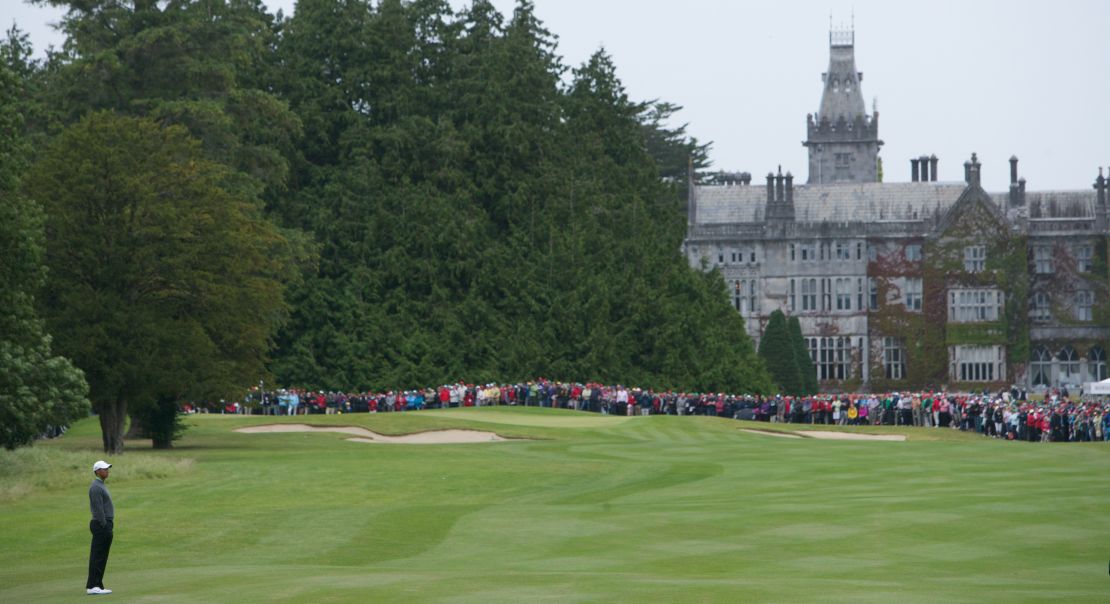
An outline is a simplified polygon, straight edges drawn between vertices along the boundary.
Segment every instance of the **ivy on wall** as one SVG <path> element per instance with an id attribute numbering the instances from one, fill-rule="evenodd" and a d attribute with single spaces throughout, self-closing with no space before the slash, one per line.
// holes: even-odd
<path id="1" fill-rule="evenodd" d="M 1012 231 L 999 214 L 991 209 L 991 201 L 979 190 L 969 190 L 952 209 L 939 231 L 923 239 L 907 239 L 886 247 L 869 266 L 880 305 L 870 313 L 873 348 L 871 373 L 873 387 L 878 390 L 906 388 L 934 388 L 943 385 L 973 388 L 1005 386 L 1024 375 L 1030 355 L 1028 310 L 1029 278 L 1028 237 Z M 969 346 L 1004 345 L 1007 352 L 1006 379 L 990 383 L 959 384 L 948 375 L 948 348 L 956 345 Z M 949 323 L 947 291 L 952 288 L 995 288 L 1004 293 L 1004 304 L 998 320 L 982 323 Z M 883 336 L 901 337 L 905 370 L 903 380 L 886 379 L 882 350 Z M 909 310 L 901 302 L 905 297 L 899 286 L 904 278 L 922 278 L 922 310 Z M 965 248 L 972 245 L 985 245 L 986 255 L 983 270 L 972 273 L 965 268 Z M 906 246 L 922 244 L 923 260 L 917 261 L 906 260 Z"/>
<path id="2" fill-rule="evenodd" d="M 1110 234 L 1100 240 L 1095 246 L 1091 278 L 1101 280 L 1100 286 L 1095 295 L 1095 305 L 1093 309 L 1093 318 L 1097 325 L 1110 326 Z"/>
<path id="3" fill-rule="evenodd" d="M 1093 246 L 1090 270 L 1083 272 L 1079 271 L 1079 262 L 1069 241 L 1053 241 L 1051 272 L 1046 274 L 1034 274 L 1032 284 L 1035 290 L 1046 294 L 1049 299 L 1052 324 L 1071 327 L 1110 326 L 1110 267 L 1107 262 L 1108 248 L 1110 244 L 1110 237 L 1100 237 L 1093 242 Z M 1090 350 L 1097 346 L 1106 351 L 1110 342 L 1100 338 L 1082 338 L 1066 337 L 1039 341 L 1037 346 L 1043 346 L 1053 355 L 1058 355 L 1063 348 L 1071 346 L 1079 358 L 1087 357 Z M 1079 319 L 1076 312 L 1076 296 L 1079 291 L 1089 291 L 1093 296 L 1091 320 Z"/>
<path id="4" fill-rule="evenodd" d="M 946 354 L 942 357 L 938 368 L 935 362 L 936 356 L 927 344 L 929 333 L 926 329 L 928 318 L 926 313 L 939 302 L 930 299 L 930 291 L 923 282 L 923 312 L 908 309 L 904 303 L 905 295 L 900 286 L 903 279 L 923 277 L 921 261 L 907 259 L 906 248 L 911 245 L 923 245 L 922 237 L 897 242 L 871 241 L 869 245 L 879 250 L 868 266 L 868 274 L 873 281 L 878 306 L 870 312 L 869 321 L 872 337 L 870 377 L 872 389 L 880 391 L 909 387 L 920 388 L 940 383 L 938 372 L 944 370 Z M 885 336 L 900 338 L 904 370 L 903 379 L 887 378 L 884 360 L 883 340 Z M 942 292 L 940 302 L 944 302 Z"/>

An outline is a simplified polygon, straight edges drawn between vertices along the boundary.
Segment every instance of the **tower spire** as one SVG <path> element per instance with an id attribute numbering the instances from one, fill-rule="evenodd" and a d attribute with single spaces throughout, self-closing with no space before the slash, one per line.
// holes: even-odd
<path id="1" fill-rule="evenodd" d="M 823 90 L 818 114 L 808 116 L 808 138 L 803 144 L 809 149 L 810 161 L 809 183 L 844 182 L 876 182 L 878 178 L 877 160 L 879 148 L 883 143 L 878 138 L 878 112 L 868 115 L 861 87 L 862 73 L 857 70 L 855 62 L 854 10 L 850 28 L 834 29 L 830 18 L 829 45 L 829 68 L 823 75 Z"/>

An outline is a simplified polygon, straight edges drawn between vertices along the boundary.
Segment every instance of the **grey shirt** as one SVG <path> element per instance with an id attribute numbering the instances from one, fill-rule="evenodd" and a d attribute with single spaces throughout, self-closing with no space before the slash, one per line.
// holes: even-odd
<path id="1" fill-rule="evenodd" d="M 114 523 L 114 508 L 111 496 L 103 480 L 98 477 L 92 481 L 89 491 L 90 508 L 92 519 L 97 521 L 101 526 L 105 526 L 109 520 Z"/>

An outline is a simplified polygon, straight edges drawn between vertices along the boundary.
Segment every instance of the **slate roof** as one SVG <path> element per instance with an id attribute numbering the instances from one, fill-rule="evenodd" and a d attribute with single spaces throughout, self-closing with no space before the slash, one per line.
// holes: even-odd
<path id="1" fill-rule="evenodd" d="M 966 187 L 964 182 L 912 182 L 908 183 L 853 183 L 794 186 L 795 223 L 843 222 L 926 221 L 944 213 L 954 204 Z M 696 186 L 696 225 L 763 223 L 767 200 L 766 186 L 718 185 Z M 1025 193 L 1029 219 L 1090 219 L 1096 216 L 1096 196 L 1094 191 L 1075 190 L 1071 191 L 1042 191 Z M 1008 206 L 1009 193 L 990 193 L 991 200 L 1003 210 Z"/>
<path id="2" fill-rule="evenodd" d="M 834 123 L 841 118 L 849 122 L 855 120 L 857 116 L 866 116 L 865 104 L 857 74 L 854 55 L 854 45 L 831 45 L 830 50 L 830 60 L 820 106 L 816 120 L 826 119 Z M 844 83 L 850 79 L 853 83 L 846 88 Z M 838 82 L 838 87 L 834 91 L 833 82 Z"/>
<path id="3" fill-rule="evenodd" d="M 1096 214 L 1095 207 L 1097 202 L 1096 193 L 1092 191 L 1052 191 L 1026 192 L 1026 205 L 1028 209 L 1028 215 L 1030 219 L 1076 218 L 1094 218 Z"/>
<path id="4" fill-rule="evenodd" d="M 946 212 L 955 202 L 966 187 L 964 182 L 920 182 L 916 183 L 853 183 L 812 185 L 794 185 L 795 223 L 915 221 L 930 219 L 938 212 Z M 700 225 L 740 223 L 758 223 L 763 221 L 767 199 L 766 186 L 715 186 L 696 187 L 696 223 Z"/>

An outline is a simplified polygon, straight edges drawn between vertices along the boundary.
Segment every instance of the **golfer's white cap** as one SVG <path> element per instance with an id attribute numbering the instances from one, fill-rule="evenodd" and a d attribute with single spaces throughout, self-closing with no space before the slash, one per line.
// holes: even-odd
<path id="1" fill-rule="evenodd" d="M 98 460 L 93 465 L 93 470 L 94 472 L 98 470 L 111 468 L 113 464 L 110 464 L 102 460 Z"/>

